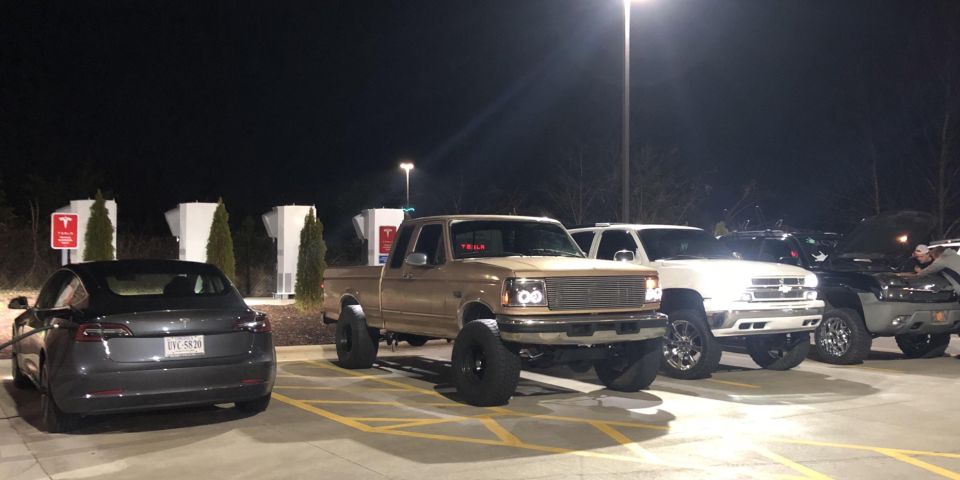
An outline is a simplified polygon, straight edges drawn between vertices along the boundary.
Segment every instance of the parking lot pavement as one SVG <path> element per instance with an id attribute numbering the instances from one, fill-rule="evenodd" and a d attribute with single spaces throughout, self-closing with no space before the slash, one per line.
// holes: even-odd
<path id="1" fill-rule="evenodd" d="M 73 435 L 49 435 L 38 431 L 38 395 L 30 390 L 16 390 L 8 379 L 0 393 L 0 478 L 213 478 L 492 478 L 723 478 L 960 478 L 960 421 L 955 408 L 960 385 L 960 359 L 949 357 L 927 360 L 902 360 L 892 343 L 880 339 L 871 358 L 862 366 L 842 367 L 807 361 L 790 373 L 760 370 L 742 353 L 724 353 L 722 370 L 709 379 L 683 382 L 659 376 L 651 390 L 629 395 L 603 389 L 591 372 L 580 374 L 564 368 L 524 372 L 517 394 L 506 407 L 479 408 L 457 403 L 448 375 L 449 346 L 438 341 L 425 348 L 385 352 L 375 369 L 345 371 L 324 358 L 281 363 L 274 398 L 267 412 L 249 418 L 226 406 L 95 418 Z M 956 338 L 950 352 L 960 354 Z"/>

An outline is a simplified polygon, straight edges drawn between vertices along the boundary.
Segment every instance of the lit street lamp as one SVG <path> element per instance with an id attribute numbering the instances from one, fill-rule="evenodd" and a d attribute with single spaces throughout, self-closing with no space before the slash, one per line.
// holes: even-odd
<path id="1" fill-rule="evenodd" d="M 413 162 L 404 162 L 400 164 L 400 168 L 405 171 L 406 183 L 406 208 L 409 209 L 410 205 L 410 172 L 414 167 Z"/>

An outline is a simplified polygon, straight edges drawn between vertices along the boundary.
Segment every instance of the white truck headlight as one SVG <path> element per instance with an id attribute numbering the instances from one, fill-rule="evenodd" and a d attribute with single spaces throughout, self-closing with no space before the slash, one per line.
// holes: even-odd
<path id="1" fill-rule="evenodd" d="M 812 273 L 808 273 L 804 278 L 804 286 L 808 288 L 818 288 L 819 282 L 817 275 Z"/>
<path id="2" fill-rule="evenodd" d="M 502 299 L 503 306 L 516 307 L 540 307 L 547 306 L 547 300 L 545 292 L 545 283 L 543 279 L 511 278 L 506 280 L 504 284 Z"/>
<path id="3" fill-rule="evenodd" d="M 711 280 L 710 284 L 715 290 L 711 290 L 711 297 L 719 301 L 745 301 L 743 302 L 753 301 L 753 297 L 749 290 L 752 285 L 750 277 L 743 277 L 731 276 L 729 277 L 718 277 L 708 278 Z"/>
<path id="4" fill-rule="evenodd" d="M 646 279 L 645 292 L 645 303 L 649 303 L 660 302 L 662 298 L 662 290 L 659 283 L 659 279 L 656 277 L 650 277 Z"/>

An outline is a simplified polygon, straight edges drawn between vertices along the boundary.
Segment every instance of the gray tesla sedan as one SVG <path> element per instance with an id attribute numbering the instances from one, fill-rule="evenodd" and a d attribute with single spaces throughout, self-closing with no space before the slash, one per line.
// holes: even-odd
<path id="1" fill-rule="evenodd" d="M 35 385 L 41 392 L 41 412 L 48 432 L 62 432 L 76 428 L 84 415 L 233 402 L 242 412 L 257 413 L 267 408 L 275 378 L 276 364 L 270 323 L 266 316 L 250 309 L 230 281 L 214 266 L 198 263 L 161 260 L 126 260 L 68 265 L 51 276 L 42 289 L 34 306 L 30 307 L 22 296 L 12 300 L 9 307 L 27 310 L 14 321 L 13 336 L 41 330 L 14 345 L 12 366 L 14 382 L 19 386 Z"/>

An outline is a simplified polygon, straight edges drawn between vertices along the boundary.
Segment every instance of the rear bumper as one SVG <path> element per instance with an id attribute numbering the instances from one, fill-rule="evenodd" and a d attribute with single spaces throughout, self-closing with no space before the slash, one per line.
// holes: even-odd
<path id="1" fill-rule="evenodd" d="M 666 330 L 667 316 L 657 312 L 640 312 L 634 313 L 591 315 L 565 315 L 521 316 L 499 315 L 497 320 L 501 338 L 506 341 L 527 344 L 550 345 L 591 345 L 635 341 L 659 337 L 664 335 Z"/>
<path id="2" fill-rule="evenodd" d="M 58 406 L 67 413 L 82 414 L 94 414 L 111 413 L 253 400 L 271 393 L 276 378 L 276 362 L 272 345 L 268 351 L 260 351 L 258 355 L 248 356 L 231 363 L 171 368 L 158 364 L 139 369 L 91 371 L 82 367 L 65 365 L 52 375 L 51 382 L 54 398 Z"/>
<path id="3" fill-rule="evenodd" d="M 747 336 L 810 331 L 814 330 L 821 320 L 824 310 L 824 303 L 820 300 L 786 305 L 750 303 L 724 310 L 716 309 L 706 309 L 708 322 L 715 337 Z"/>
<path id="4" fill-rule="evenodd" d="M 922 303 L 883 301 L 879 300 L 871 293 L 861 293 L 860 296 L 865 322 L 869 331 L 874 335 L 889 336 L 903 334 L 932 334 L 960 332 L 960 303 L 953 302 L 939 303 Z"/>

